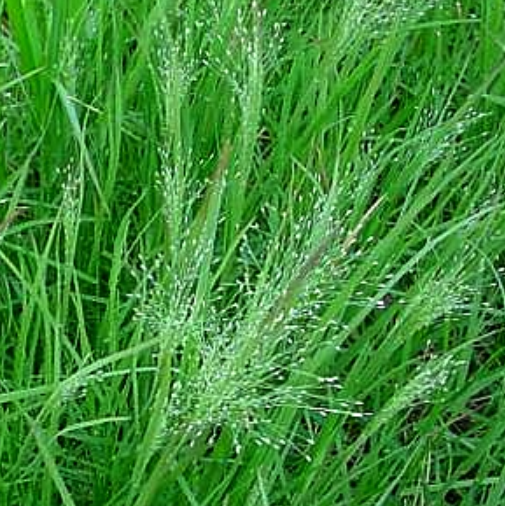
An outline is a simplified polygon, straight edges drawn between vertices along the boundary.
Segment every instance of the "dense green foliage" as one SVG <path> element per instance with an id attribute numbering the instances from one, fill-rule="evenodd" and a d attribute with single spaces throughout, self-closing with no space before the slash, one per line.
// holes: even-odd
<path id="1" fill-rule="evenodd" d="M 0 505 L 182 506 L 499 505 L 505 504 L 505 205 L 505 7 L 502 0 L 367 0 L 297 1 L 192 0 L 1 1 L 0 63 Z"/>

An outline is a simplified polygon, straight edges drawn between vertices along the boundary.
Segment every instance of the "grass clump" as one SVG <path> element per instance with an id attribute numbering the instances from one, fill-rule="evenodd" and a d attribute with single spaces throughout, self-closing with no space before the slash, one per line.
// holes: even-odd
<path id="1" fill-rule="evenodd" d="M 503 22 L 504 9 L 500 2 L 391 1 L 313 2 L 149 1 L 31 3 L 2 1 L 0 59 L 0 504 L 144 506 L 162 504 L 215 505 L 366 505 L 425 504 L 498 505 L 503 503 L 503 381 L 504 249 Z"/>

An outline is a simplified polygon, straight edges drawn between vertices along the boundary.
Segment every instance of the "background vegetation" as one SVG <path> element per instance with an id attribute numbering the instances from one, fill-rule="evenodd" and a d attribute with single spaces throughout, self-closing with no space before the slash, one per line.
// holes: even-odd
<path id="1" fill-rule="evenodd" d="M 0 55 L 0 504 L 135 506 L 159 505 L 232 506 L 501 505 L 505 503 L 504 199 L 505 9 L 502 0 L 368 0 L 296 1 L 192 0 L 0 1 L 2 16 Z"/>

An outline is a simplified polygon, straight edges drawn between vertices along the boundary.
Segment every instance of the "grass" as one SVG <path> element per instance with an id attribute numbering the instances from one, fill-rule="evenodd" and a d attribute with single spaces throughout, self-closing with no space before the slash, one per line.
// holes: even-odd
<path id="1" fill-rule="evenodd" d="M 138 0 L 53 2 L 1 0 L 0 72 L 0 504 L 135 506 L 177 505 L 312 506 L 476 505 L 499 506 L 505 501 L 504 288 L 505 256 L 504 6 L 497 0 L 428 1 L 378 0 L 315 2 L 217 0 L 191 1 Z"/>

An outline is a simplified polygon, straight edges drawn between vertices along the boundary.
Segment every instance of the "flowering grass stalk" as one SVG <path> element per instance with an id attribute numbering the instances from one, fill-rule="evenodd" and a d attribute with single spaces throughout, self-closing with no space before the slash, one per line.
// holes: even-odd
<path id="1" fill-rule="evenodd" d="M 505 228 L 502 99 L 503 5 L 495 0 L 409 3 L 402 0 L 310 3 L 212 0 L 181 2 L 27 2 L 3 1 L 0 52 L 0 504 L 133 506 L 180 505 L 277 505 L 450 504 L 498 506 L 503 503 L 503 344 Z"/>

